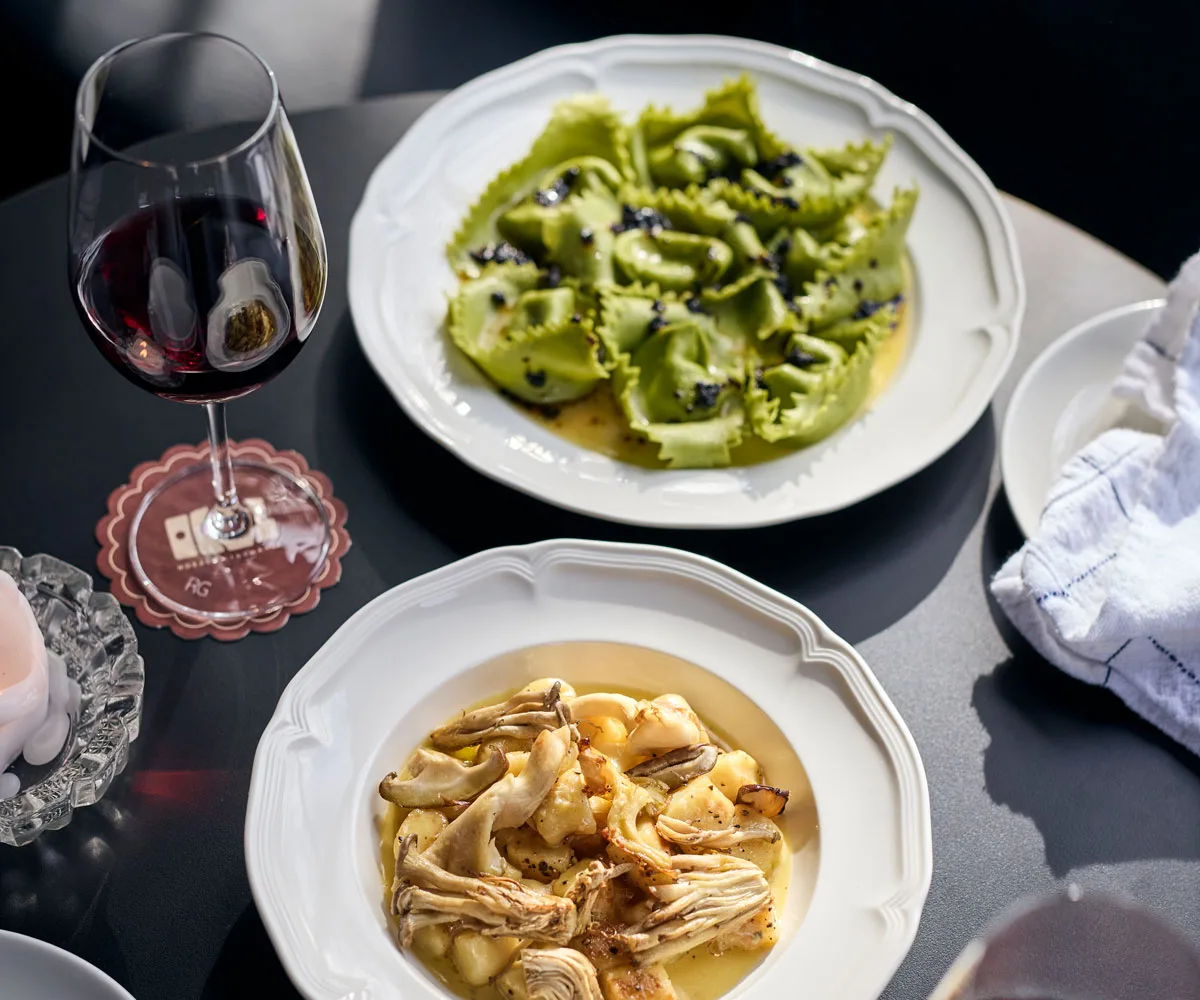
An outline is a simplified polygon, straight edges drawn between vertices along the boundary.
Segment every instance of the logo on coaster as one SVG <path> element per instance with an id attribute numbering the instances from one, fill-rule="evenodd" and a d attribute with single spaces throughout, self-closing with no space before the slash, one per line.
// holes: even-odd
<path id="1" fill-rule="evenodd" d="M 317 605 L 323 590 L 337 583 L 341 575 L 341 558 L 350 547 L 345 505 L 334 496 L 328 477 L 308 466 L 302 455 L 293 451 L 278 451 L 261 439 L 229 443 L 234 459 L 278 469 L 307 482 L 325 509 L 331 533 L 328 548 L 307 589 L 287 605 L 258 616 L 221 621 L 197 621 L 161 606 L 142 590 L 130 569 L 127 544 L 130 526 L 143 496 L 152 493 L 157 485 L 190 466 L 208 464 L 208 445 L 171 447 L 160 459 L 136 466 L 127 483 L 110 493 L 107 513 L 96 526 L 96 536 L 102 547 L 96 562 L 118 600 L 133 608 L 142 625 L 168 628 L 180 638 L 193 639 L 208 636 L 225 641 L 240 639 L 250 632 L 269 632 L 283 627 L 292 615 L 305 613 Z M 298 545 L 287 528 L 268 515 L 263 490 L 248 489 L 240 502 L 251 518 L 251 530 L 241 537 L 226 541 L 211 536 L 204 525 L 210 509 L 198 495 L 196 506 L 187 505 L 185 513 L 158 514 L 150 506 L 142 534 L 148 545 L 152 538 L 162 557 L 175 563 L 177 591 L 205 599 L 227 584 L 224 577 L 239 573 L 268 574 L 311 557 L 309 551 Z"/>
<path id="2" fill-rule="evenodd" d="M 278 524 L 268 515 L 261 497 L 250 497 L 241 502 L 251 519 L 251 529 L 237 538 L 225 540 L 213 537 L 204 529 L 210 508 L 198 507 L 186 513 L 165 518 L 164 527 L 172 554 L 180 569 L 192 568 L 207 564 L 226 562 L 231 553 L 243 552 L 243 557 L 261 550 L 261 545 L 278 537 L 279 531 Z"/>
<path id="3" fill-rule="evenodd" d="M 279 537 L 279 525 L 269 515 L 261 497 L 248 497 L 241 504 L 251 518 L 250 528 L 244 535 L 231 539 L 220 539 L 210 534 L 206 527 L 209 511 L 208 507 L 197 507 L 186 513 L 165 518 L 163 524 L 172 555 L 176 561 L 177 569 L 184 570 L 227 563 L 237 559 L 249 558 L 264 551 L 264 544 Z M 185 585 L 186 592 L 201 597 L 208 597 L 212 584 L 211 580 L 189 575 Z"/>

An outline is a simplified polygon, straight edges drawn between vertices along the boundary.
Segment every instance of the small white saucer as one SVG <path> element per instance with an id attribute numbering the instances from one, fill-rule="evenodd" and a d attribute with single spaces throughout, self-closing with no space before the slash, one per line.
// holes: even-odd
<path id="1" fill-rule="evenodd" d="M 1012 396 L 1005 419 L 1001 444 L 1001 467 L 1006 493 L 1017 524 L 1028 538 L 1035 532 L 1048 491 L 1067 460 L 1090 440 L 1121 422 L 1125 406 L 1110 396 L 1110 387 L 1120 371 L 1125 357 L 1163 305 L 1163 300 L 1148 300 L 1101 313 L 1070 330 L 1045 349 L 1024 374 Z"/>
<path id="2" fill-rule="evenodd" d="M 133 1000 L 132 996 L 108 976 L 77 956 L 40 940 L 12 932 L 0 931 L 0 967 L 3 985 L 0 994 L 7 1000 Z"/>

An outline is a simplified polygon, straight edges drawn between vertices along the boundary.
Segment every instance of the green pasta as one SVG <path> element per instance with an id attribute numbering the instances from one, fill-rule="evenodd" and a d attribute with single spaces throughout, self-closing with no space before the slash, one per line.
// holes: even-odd
<path id="1" fill-rule="evenodd" d="M 897 191 L 886 209 L 871 203 L 869 193 L 891 145 L 891 136 L 830 149 L 794 148 L 767 129 L 760 116 L 754 85 L 744 76 L 708 93 L 702 106 L 685 115 L 649 106 L 628 126 L 598 94 L 561 102 L 527 155 L 498 176 L 469 210 L 447 251 L 462 284 L 450 304 L 447 326 L 451 339 L 501 390 L 527 403 L 549 407 L 581 399 L 607 381 L 631 432 L 657 445 L 659 459 L 675 469 L 728 466 L 738 445 L 753 435 L 771 443 L 805 446 L 825 438 L 857 413 L 868 396 L 876 350 L 895 328 L 904 305 L 905 235 L 918 197 L 915 189 Z"/>

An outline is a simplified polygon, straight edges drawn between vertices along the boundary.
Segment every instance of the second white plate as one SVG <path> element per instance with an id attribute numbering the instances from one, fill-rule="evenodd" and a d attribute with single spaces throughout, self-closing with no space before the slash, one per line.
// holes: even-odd
<path id="1" fill-rule="evenodd" d="M 1016 521 L 1027 538 L 1035 534 L 1050 487 L 1069 458 L 1092 439 L 1119 423 L 1123 407 L 1109 393 L 1126 356 L 1163 305 L 1162 300 L 1148 300 L 1101 313 L 1070 330 L 1049 346 L 1025 372 L 1013 394 L 1005 419 L 1001 444 L 1001 464 L 1005 490 Z"/>
<path id="2" fill-rule="evenodd" d="M 993 186 L 975 163 L 926 115 L 870 80 L 802 54 L 763 43 L 716 36 L 624 36 L 551 49 L 478 78 L 441 100 L 420 119 L 376 169 L 352 224 L 348 289 L 355 325 L 366 355 L 407 414 L 421 429 L 482 473 L 553 504 L 610 520 L 663 527 L 744 527 L 779 523 L 845 507 L 917 473 L 963 437 L 983 413 L 1014 355 L 1024 306 L 1024 288 L 1012 226 Z M 648 470 L 625 464 L 565 441 L 511 405 L 450 345 L 442 329 L 447 299 L 457 284 L 442 250 L 463 214 L 495 174 L 525 153 L 557 101 L 581 92 L 600 91 L 630 117 L 648 103 L 694 107 L 707 90 L 745 72 L 757 82 L 764 117 L 774 130 L 799 145 L 839 145 L 849 140 L 893 133 L 895 144 L 876 185 L 885 202 L 896 185 L 919 184 L 921 195 L 908 238 L 917 283 L 915 328 L 908 355 L 894 381 L 869 412 L 815 446 L 766 464 L 718 470 Z"/>
<path id="3" fill-rule="evenodd" d="M 453 1000 L 419 963 L 397 948 L 386 918 L 381 874 L 378 781 L 423 740 L 428 731 L 474 700 L 516 689 L 538 676 L 555 675 L 570 681 L 680 694 L 794 791 L 792 818 L 805 800 L 815 805 L 820 840 L 793 841 L 793 878 L 782 915 L 782 939 L 727 999 L 761 1000 L 797 994 L 822 1000 L 874 1000 L 886 985 L 915 936 L 932 872 L 932 835 L 926 779 L 916 744 L 862 657 L 803 606 L 709 559 L 667 548 L 560 540 L 483 552 L 400 585 L 375 599 L 347 621 L 290 682 L 261 738 L 254 764 L 246 818 L 246 868 L 259 912 L 292 982 L 310 1000 Z"/>
<path id="4" fill-rule="evenodd" d="M 107 975 L 74 954 L 40 940 L 12 932 L 0 931 L 0 996 L 8 1000 L 133 1000 L 129 993 Z"/>

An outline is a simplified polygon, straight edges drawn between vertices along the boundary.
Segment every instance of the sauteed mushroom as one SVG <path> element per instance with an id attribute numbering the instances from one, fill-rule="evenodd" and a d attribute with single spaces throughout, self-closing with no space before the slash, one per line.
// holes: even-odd
<path id="1" fill-rule="evenodd" d="M 477 744 L 490 737 L 503 736 L 532 739 L 541 732 L 558 728 L 570 721 L 567 709 L 561 698 L 562 683 L 556 681 L 551 687 L 543 691 L 522 690 L 503 702 L 468 712 L 459 718 L 431 733 L 430 740 L 435 747 L 444 750 L 456 750 Z"/>
<path id="2" fill-rule="evenodd" d="M 719 754 L 717 748 L 709 743 L 682 747 L 651 758 L 629 769 L 626 774 L 633 778 L 652 778 L 664 784 L 670 789 L 679 787 L 691 780 L 712 770 Z"/>
<path id="3" fill-rule="evenodd" d="M 567 683 L 546 677 L 498 703 L 468 712 L 431 733 L 430 745 L 416 750 L 404 768 L 381 781 L 379 795 L 400 809 L 390 907 L 401 946 L 451 963 L 467 985 L 494 992 L 493 1000 L 675 1000 L 672 960 L 701 945 L 716 957 L 726 950 L 762 950 L 778 942 L 777 906 L 767 880 L 783 855 L 781 830 L 773 821 L 787 803 L 788 792 L 766 784 L 762 766 L 748 752 L 720 747 L 685 699 L 672 693 L 644 700 L 609 691 L 577 696 Z"/>
<path id="4" fill-rule="evenodd" d="M 392 772 L 381 781 L 378 792 L 384 799 L 406 808 L 436 808 L 470 801 L 502 777 L 508 769 L 507 757 L 499 748 L 492 748 L 471 765 L 437 751 L 420 748 L 413 755 L 406 766 L 409 777 L 400 778 L 398 772 Z"/>

